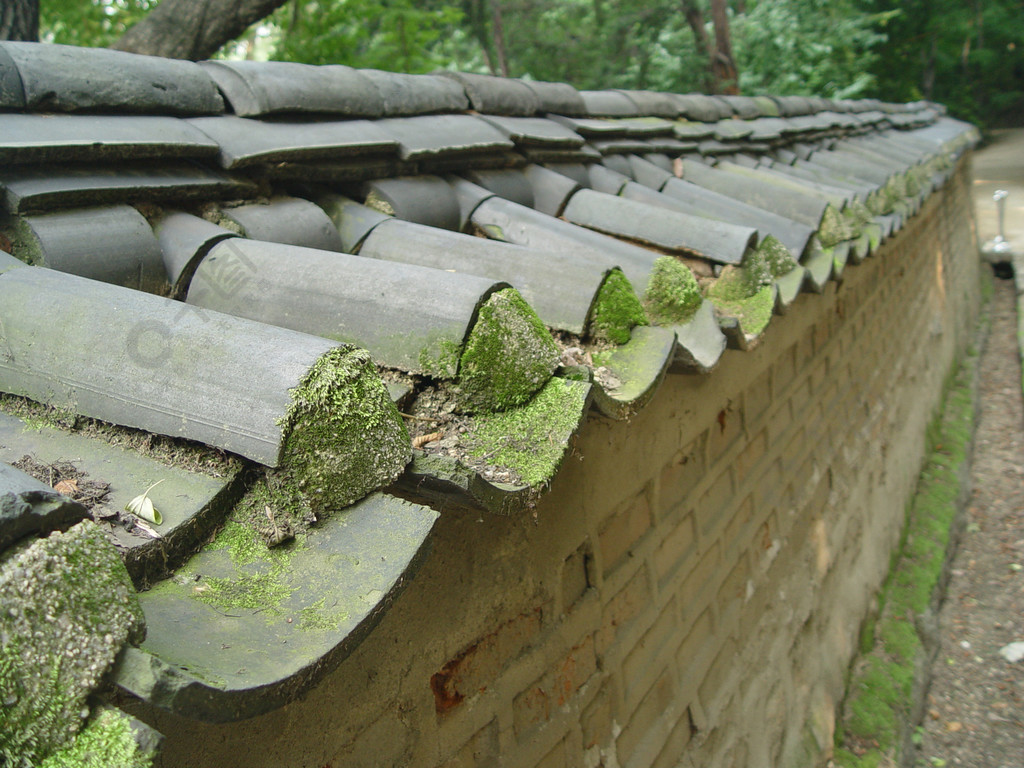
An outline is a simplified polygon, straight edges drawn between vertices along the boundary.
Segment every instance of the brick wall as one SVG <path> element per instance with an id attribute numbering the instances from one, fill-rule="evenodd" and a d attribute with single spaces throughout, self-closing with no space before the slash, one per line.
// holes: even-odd
<path id="1" fill-rule="evenodd" d="M 315 689 L 284 709 L 244 723 L 209 727 L 158 712 L 139 712 L 167 735 L 163 766 L 331 766 L 556 766 L 620 768 L 677 766 L 811 766 L 831 747 L 835 710 L 862 622 L 885 573 L 923 453 L 924 433 L 951 363 L 966 343 L 978 306 L 976 245 L 965 161 L 949 184 L 880 252 L 819 295 L 805 295 L 772 324 L 763 343 L 751 353 L 730 352 L 711 376 L 670 376 L 650 406 L 628 424 L 590 418 L 571 458 L 534 514 L 512 520 L 456 510 L 443 512 L 428 561 L 367 640 Z"/>

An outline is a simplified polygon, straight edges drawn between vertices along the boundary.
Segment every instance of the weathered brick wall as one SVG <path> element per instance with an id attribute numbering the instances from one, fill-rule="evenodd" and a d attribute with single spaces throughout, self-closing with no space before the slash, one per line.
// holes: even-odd
<path id="1" fill-rule="evenodd" d="M 162 764 L 170 766 L 532 766 L 812 766 L 831 745 L 835 709 L 862 622 L 885 573 L 922 456 L 925 430 L 952 361 L 965 344 L 977 310 L 977 258 L 965 162 L 956 177 L 882 250 L 820 296 L 806 295 L 773 322 L 762 345 L 751 353 L 730 352 L 712 376 L 670 376 L 650 406 L 628 424 L 592 418 L 550 493 L 530 517 L 507 519 L 454 510 L 444 511 L 429 560 L 367 640 L 316 689 L 283 710 L 240 724 L 207 727 L 161 713 L 144 713 L 168 738 Z"/>

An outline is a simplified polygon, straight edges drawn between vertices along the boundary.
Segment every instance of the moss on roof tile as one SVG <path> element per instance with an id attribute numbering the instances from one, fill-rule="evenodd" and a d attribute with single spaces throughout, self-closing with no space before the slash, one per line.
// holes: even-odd
<path id="1" fill-rule="evenodd" d="M 0 592 L 4 609 L 0 621 L 0 737 L 0 761 L 12 766 L 35 764 L 70 742 L 80 730 L 89 712 L 88 698 L 113 663 L 123 644 L 138 634 L 143 620 L 133 587 L 117 550 L 98 526 L 87 520 L 67 530 L 8 551 L 0 562 Z"/>
<path id="2" fill-rule="evenodd" d="M 631 284 L 619 268 L 610 271 L 602 283 L 590 313 L 587 335 L 598 341 L 608 341 L 618 344 L 626 344 L 630 339 L 632 330 L 636 325 L 649 325 L 644 309 Z"/>
<path id="3" fill-rule="evenodd" d="M 736 317 L 744 334 L 749 337 L 757 337 L 770 322 L 774 304 L 774 295 L 772 270 L 764 253 L 751 249 L 746 255 L 740 267 L 726 266 L 716 281 L 708 288 L 707 296 L 714 304 L 719 314 Z"/>
<path id="4" fill-rule="evenodd" d="M 462 392 L 463 408 L 470 412 L 506 410 L 525 403 L 547 383 L 558 364 L 559 356 L 557 345 L 537 315 L 516 290 L 508 288 L 493 293 L 481 307 L 474 325 L 463 347 L 459 368 L 458 384 Z"/>
<path id="5" fill-rule="evenodd" d="M 671 256 L 661 256 L 654 263 L 644 297 L 644 304 L 651 321 L 660 325 L 683 324 L 692 319 L 702 303 L 702 298 L 698 284 L 692 272 L 687 266 Z"/>
<path id="6" fill-rule="evenodd" d="M 549 482 L 557 470 L 566 451 L 569 438 L 578 424 L 587 401 L 588 385 L 559 378 L 551 378 L 540 392 L 528 403 L 518 408 L 502 413 L 484 415 L 474 420 L 464 439 L 465 448 L 471 457 L 487 457 L 488 462 L 514 471 L 526 485 L 537 488 Z"/>
<path id="7" fill-rule="evenodd" d="M 320 515 L 343 508 L 398 477 L 411 458 L 411 446 L 407 431 L 367 351 L 347 346 L 340 346 L 329 351 L 314 364 L 291 394 L 292 402 L 283 424 L 285 439 L 282 455 L 284 464 L 315 514 Z"/>

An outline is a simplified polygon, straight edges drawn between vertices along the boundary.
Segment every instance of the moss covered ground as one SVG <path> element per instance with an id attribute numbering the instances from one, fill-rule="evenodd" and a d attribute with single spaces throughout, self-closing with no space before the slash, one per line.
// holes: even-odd
<path id="1" fill-rule="evenodd" d="M 854 665 L 837 739 L 834 763 L 839 768 L 870 768 L 897 764 L 910 723 L 917 670 L 925 651 L 920 619 L 935 607 L 961 493 L 962 466 L 968 461 L 974 422 L 974 372 L 978 355 L 968 354 L 950 377 L 942 407 L 928 430 L 926 460 L 915 495 L 908 506 L 903 534 L 888 577 L 879 595 L 879 618 L 865 626 L 861 641 L 861 659 Z"/>

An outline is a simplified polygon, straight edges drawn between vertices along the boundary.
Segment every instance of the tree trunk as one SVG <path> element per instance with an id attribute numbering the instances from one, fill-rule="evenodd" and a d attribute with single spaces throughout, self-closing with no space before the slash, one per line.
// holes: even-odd
<path id="1" fill-rule="evenodd" d="M 485 8 L 485 0 L 470 0 L 465 7 L 470 27 L 485 56 L 490 74 L 497 75 L 498 71 L 496 61 L 496 57 L 492 49 L 492 40 L 490 36 L 490 30 Z"/>
<path id="2" fill-rule="evenodd" d="M 716 93 L 729 94 L 738 94 L 738 71 L 732 54 L 726 0 L 711 0 L 711 12 L 715 35 L 715 48 L 712 60 L 712 70 L 714 81 L 714 89 Z"/>
<path id="3" fill-rule="evenodd" d="M 241 35 L 250 25 L 264 18 L 288 0 L 161 0 L 154 10 L 125 33 L 112 47 L 120 50 L 172 58 L 199 60 L 209 58 L 226 43 Z"/>
<path id="4" fill-rule="evenodd" d="M 492 28 L 494 43 L 501 75 L 505 77 L 509 77 L 509 67 L 503 29 L 503 24 L 500 0 L 492 0 L 492 15 L 493 19 Z"/>
<path id="5" fill-rule="evenodd" d="M 711 56 L 708 38 L 705 27 L 703 13 L 693 0 L 681 0 L 681 5 L 686 21 L 692 32 L 696 50 L 700 58 L 707 62 L 707 68 L 701 75 L 700 90 L 707 93 L 712 89 Z"/>
<path id="6" fill-rule="evenodd" d="M 933 32 L 930 35 L 929 47 L 924 56 L 924 65 L 922 73 L 922 93 L 925 99 L 931 99 L 933 91 L 936 73 L 936 63 L 938 48 L 938 38 L 937 33 Z"/>
<path id="7" fill-rule="evenodd" d="M 34 42 L 38 41 L 39 14 L 38 0 L 1 0 L 0 5 L 0 40 L 23 41 Z"/>

